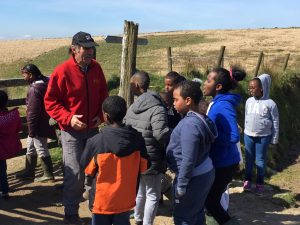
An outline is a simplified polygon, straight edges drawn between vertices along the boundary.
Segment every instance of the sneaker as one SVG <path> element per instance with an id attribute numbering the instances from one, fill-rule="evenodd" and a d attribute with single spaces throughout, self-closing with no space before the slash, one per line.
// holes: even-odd
<path id="1" fill-rule="evenodd" d="M 249 191 L 251 191 L 251 182 L 247 180 L 245 182 L 244 180 L 243 188 L 244 192 Z"/>
<path id="2" fill-rule="evenodd" d="M 262 184 L 256 184 L 255 192 L 258 196 L 262 196 L 264 192 L 264 185 Z"/>
<path id="3" fill-rule="evenodd" d="M 75 215 L 65 215 L 64 220 L 63 218 L 63 223 L 69 225 L 81 225 L 83 224 L 81 219 L 80 218 L 78 214 L 73 214 Z"/>

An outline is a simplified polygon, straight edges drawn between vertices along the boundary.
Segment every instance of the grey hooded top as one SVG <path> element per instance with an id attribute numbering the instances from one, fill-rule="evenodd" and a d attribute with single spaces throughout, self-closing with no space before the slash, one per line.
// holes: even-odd
<path id="1" fill-rule="evenodd" d="M 249 136 L 258 137 L 267 136 L 272 135 L 271 144 L 278 144 L 279 132 L 279 118 L 278 109 L 276 104 L 273 100 L 269 98 L 269 95 L 271 83 L 271 76 L 267 74 L 263 74 L 257 77 L 261 82 L 263 89 L 263 95 L 259 100 L 254 97 L 250 97 L 246 102 L 245 113 L 245 128 L 244 133 Z"/>
<path id="2" fill-rule="evenodd" d="M 129 108 L 125 117 L 124 121 L 126 125 L 130 125 L 134 128 L 139 132 L 140 132 L 145 140 L 146 148 L 150 163 L 150 168 L 146 172 L 146 174 L 156 174 L 160 173 L 164 171 L 166 166 L 166 157 L 165 146 L 168 142 L 170 134 L 168 126 L 167 117 L 167 113 L 162 101 L 160 97 L 156 92 L 149 91 L 139 96 Z"/>

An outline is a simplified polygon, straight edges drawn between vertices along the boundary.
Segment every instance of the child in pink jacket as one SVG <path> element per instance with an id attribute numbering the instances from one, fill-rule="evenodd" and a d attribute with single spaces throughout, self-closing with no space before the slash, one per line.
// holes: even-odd
<path id="1" fill-rule="evenodd" d="M 8 96 L 5 91 L 0 90 L 0 182 L 1 198 L 8 199 L 9 197 L 9 187 L 7 179 L 7 167 L 6 160 L 15 156 L 22 148 L 22 146 L 19 138 L 19 134 L 18 134 L 21 129 L 21 119 L 19 115 L 19 112 L 17 108 L 10 110 L 7 109 Z"/>

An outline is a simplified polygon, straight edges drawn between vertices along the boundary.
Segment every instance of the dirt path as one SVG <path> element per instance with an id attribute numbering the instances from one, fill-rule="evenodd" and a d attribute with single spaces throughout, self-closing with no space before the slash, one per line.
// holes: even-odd
<path id="1" fill-rule="evenodd" d="M 57 187 L 62 183 L 62 176 L 60 168 L 57 164 L 55 167 L 55 173 L 57 180 L 55 183 L 49 184 L 25 183 L 14 179 L 14 175 L 22 166 L 24 162 L 24 157 L 18 157 L 8 161 L 9 181 L 12 190 L 11 197 L 8 201 L 0 199 L 0 225 L 32 225 L 36 224 L 53 225 L 60 225 L 63 217 L 63 207 L 61 203 L 62 190 Z M 259 197 L 251 193 L 242 193 L 242 183 L 239 181 L 235 181 L 230 190 L 230 212 L 238 218 L 241 224 L 270 224 L 274 225 L 285 224 L 300 224 L 300 208 L 285 208 L 283 201 L 272 197 L 277 192 L 276 189 L 270 188 L 267 190 L 265 196 Z M 169 208 L 169 202 L 165 200 L 164 205 L 160 207 L 158 215 L 155 221 L 155 225 L 169 225 L 173 224 Z M 87 207 L 87 202 L 82 202 L 80 208 L 80 216 L 89 224 L 91 215 Z M 299 178 L 300 170 L 299 163 L 292 166 L 292 170 Z M 294 183 L 297 187 L 293 187 L 294 192 L 300 196 L 300 181 L 298 184 Z M 38 176 L 42 172 L 38 169 Z M 215 224 L 211 222 L 207 224 Z M 286 170 L 291 170 L 291 167 Z"/>

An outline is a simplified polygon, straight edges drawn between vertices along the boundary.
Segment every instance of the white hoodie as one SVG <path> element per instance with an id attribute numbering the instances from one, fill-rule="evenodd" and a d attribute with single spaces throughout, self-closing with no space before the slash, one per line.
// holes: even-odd
<path id="1" fill-rule="evenodd" d="M 279 130 L 279 118 L 278 109 L 276 104 L 273 100 L 269 98 L 269 95 L 271 83 L 271 79 L 270 75 L 266 74 L 262 74 L 257 78 L 261 81 L 263 89 L 263 95 L 259 100 L 254 97 L 250 97 L 246 102 L 245 113 L 245 128 L 244 133 L 249 136 L 258 137 L 272 135 L 271 144 L 278 144 Z"/>

